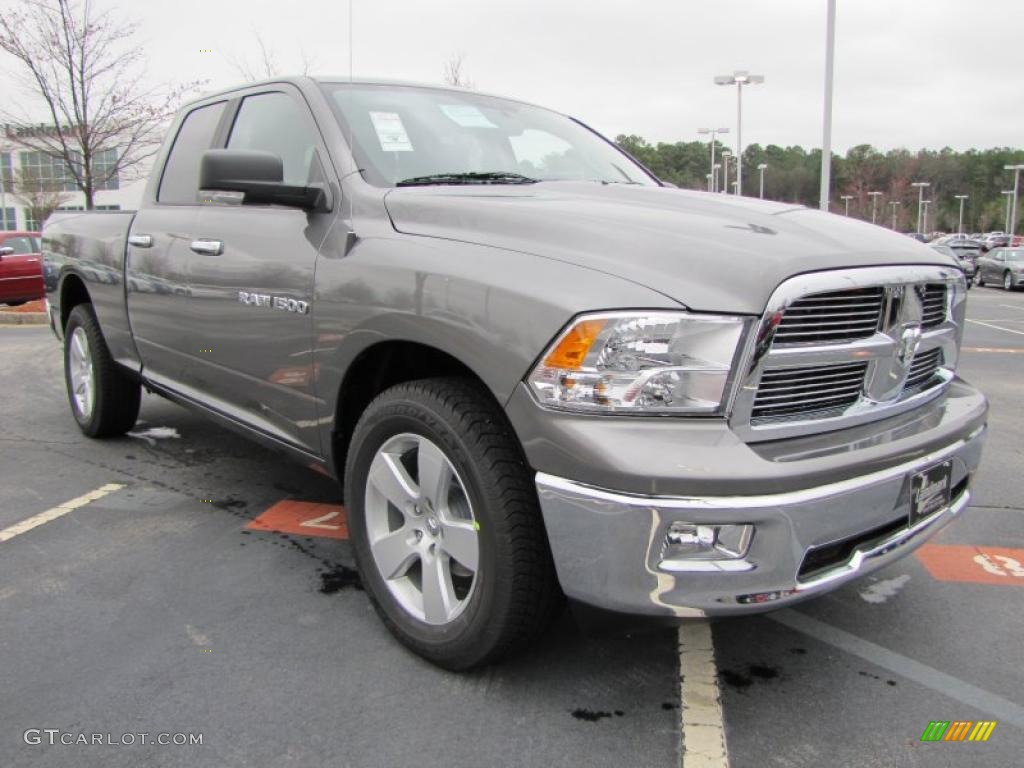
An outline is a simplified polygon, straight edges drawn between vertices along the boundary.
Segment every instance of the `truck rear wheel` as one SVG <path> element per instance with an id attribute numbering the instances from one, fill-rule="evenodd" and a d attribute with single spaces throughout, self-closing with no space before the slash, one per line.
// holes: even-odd
<path id="1" fill-rule="evenodd" d="M 354 429 L 345 472 L 346 501 L 352 544 L 364 585 L 387 628 L 407 647 L 435 664 L 456 671 L 492 663 L 532 641 L 548 624 L 562 601 L 530 472 L 518 443 L 498 406 L 470 380 L 448 378 L 413 381 L 386 390 L 369 405 Z"/>
<path id="2" fill-rule="evenodd" d="M 120 369 L 111 357 L 90 303 L 76 305 L 70 313 L 65 329 L 64 357 L 65 377 L 72 413 L 82 432 L 91 437 L 103 437 L 123 434 L 133 427 L 138 417 L 141 398 L 141 386 Z"/>

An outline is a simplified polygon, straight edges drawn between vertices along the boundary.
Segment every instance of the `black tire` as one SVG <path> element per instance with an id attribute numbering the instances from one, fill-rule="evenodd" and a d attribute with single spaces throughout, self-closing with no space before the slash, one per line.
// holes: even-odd
<path id="1" fill-rule="evenodd" d="M 70 313 L 65 328 L 64 361 L 65 379 L 72 413 L 81 431 L 88 436 L 96 438 L 121 435 L 131 429 L 137 421 L 141 399 L 141 385 L 118 366 L 111 357 L 97 321 L 91 304 L 83 303 L 74 307 Z M 77 402 L 72 381 L 72 341 L 77 329 L 81 329 L 88 344 L 87 355 L 91 361 L 93 382 L 92 406 L 84 411 Z"/>
<path id="2" fill-rule="evenodd" d="M 979 269 L 976 274 L 975 279 L 975 285 L 979 287 L 983 287 L 985 285 L 981 270 Z"/>
<path id="3" fill-rule="evenodd" d="M 1012 291 L 1016 288 L 1013 278 L 1012 273 L 1008 270 L 1004 272 L 1003 281 L 1003 288 L 1008 291 Z"/>
<path id="4" fill-rule="evenodd" d="M 487 665 L 527 646 L 550 624 L 562 602 L 532 477 L 520 446 L 502 411 L 488 394 L 469 379 L 439 378 L 408 382 L 386 390 L 367 407 L 354 429 L 345 469 L 345 499 L 352 545 L 363 584 L 383 622 L 399 641 L 419 655 L 445 669 L 460 671 Z M 388 588 L 371 552 L 365 503 L 369 469 L 379 449 L 391 438 L 409 433 L 426 438 L 440 448 L 461 479 L 478 525 L 479 563 L 474 586 L 466 598 L 464 610 L 444 625 L 428 624 L 405 609 Z"/>

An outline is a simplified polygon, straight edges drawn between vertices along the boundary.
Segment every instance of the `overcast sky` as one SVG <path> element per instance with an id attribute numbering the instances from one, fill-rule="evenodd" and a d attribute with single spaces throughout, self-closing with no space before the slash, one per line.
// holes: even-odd
<path id="1" fill-rule="evenodd" d="M 608 135 L 633 132 L 654 141 L 692 140 L 700 127 L 721 126 L 736 130 L 736 89 L 714 86 L 712 76 L 743 68 L 766 77 L 765 84 L 744 90 L 744 143 L 821 145 L 826 0 L 462 0 L 354 0 L 354 75 L 438 82 L 446 59 L 461 52 L 466 73 L 480 90 L 517 97 L 576 115 Z M 1023 0 L 838 0 L 833 146 L 838 152 L 863 142 L 882 148 L 1023 146 L 1024 140 L 1024 80 L 1021 51 L 1024 17 Z M 255 34 L 261 35 L 285 71 L 301 70 L 301 48 L 314 60 L 316 73 L 347 74 L 349 54 L 348 0 L 181 0 L 142 3 L 119 0 L 94 1 L 140 20 L 152 77 L 161 80 L 209 79 L 208 91 L 239 81 L 232 59 L 256 61 Z"/>

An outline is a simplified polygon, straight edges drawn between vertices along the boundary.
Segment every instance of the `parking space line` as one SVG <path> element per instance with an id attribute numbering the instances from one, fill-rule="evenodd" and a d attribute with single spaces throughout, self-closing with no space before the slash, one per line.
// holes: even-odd
<path id="1" fill-rule="evenodd" d="M 1024 311 L 1024 307 L 1015 305 L 1011 305 L 1000 303 L 999 306 L 1012 309 L 1019 311 Z"/>
<path id="2" fill-rule="evenodd" d="M 960 351 L 965 352 L 992 353 L 1009 354 L 1024 354 L 1024 348 L 1006 348 L 984 347 L 962 347 Z"/>
<path id="3" fill-rule="evenodd" d="M 7 541 L 17 536 L 58 518 L 74 510 L 87 505 L 99 499 L 125 487 L 124 484 L 110 483 L 82 496 L 77 497 L 6 528 L 0 531 L 0 542 Z"/>
<path id="4" fill-rule="evenodd" d="M 970 319 L 968 317 L 967 322 L 978 324 L 986 327 L 1024 336 L 1024 331 L 1006 328 L 996 325 L 978 320 Z"/>
<path id="5" fill-rule="evenodd" d="M 791 609 L 784 609 L 768 615 L 766 617 L 789 628 L 863 659 L 873 664 L 993 716 L 996 720 L 1024 728 L 1024 708 L 1012 701 L 903 655 Z"/>
<path id="6" fill-rule="evenodd" d="M 693 620 L 680 625 L 678 634 L 681 682 L 681 733 L 682 739 L 681 768 L 728 768 L 728 758 L 710 624 L 705 620 Z"/>

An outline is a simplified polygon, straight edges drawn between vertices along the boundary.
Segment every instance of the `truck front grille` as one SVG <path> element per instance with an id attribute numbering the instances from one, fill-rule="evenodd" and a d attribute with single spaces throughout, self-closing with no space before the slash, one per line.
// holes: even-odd
<path id="1" fill-rule="evenodd" d="M 918 388 L 924 388 L 934 377 L 936 372 L 942 364 L 942 351 L 938 347 L 924 352 L 920 352 L 914 356 L 904 387 L 904 391 Z"/>
<path id="2" fill-rule="evenodd" d="M 922 327 L 927 328 L 937 326 L 946 320 L 947 306 L 946 297 L 948 288 L 943 284 L 927 284 L 924 289 L 922 297 L 923 312 L 922 317 Z"/>
<path id="3" fill-rule="evenodd" d="M 963 308 L 962 273 L 951 268 L 920 265 L 901 265 L 820 272 L 797 276 L 781 284 L 769 300 L 752 343 L 729 421 L 738 434 L 753 442 L 804 435 L 862 424 L 911 409 L 943 391 L 954 375 L 958 357 Z"/>
<path id="4" fill-rule="evenodd" d="M 801 417 L 818 412 L 826 412 L 844 408 L 856 402 L 860 395 L 868 365 L 865 361 L 845 364 L 772 369 L 762 375 L 751 417 L 756 421 L 767 419 Z"/>
<path id="5" fill-rule="evenodd" d="M 818 293 L 796 300 L 786 310 L 775 334 L 775 344 L 789 344 L 834 343 L 869 337 L 877 330 L 884 305 L 884 289 L 880 286 L 866 288 Z"/>

